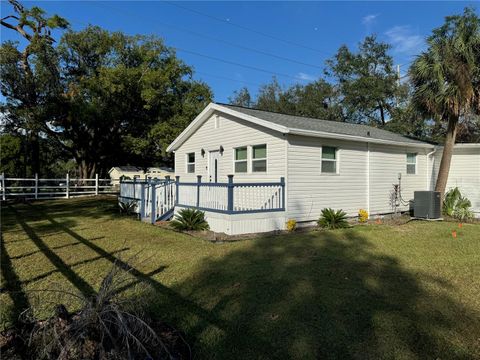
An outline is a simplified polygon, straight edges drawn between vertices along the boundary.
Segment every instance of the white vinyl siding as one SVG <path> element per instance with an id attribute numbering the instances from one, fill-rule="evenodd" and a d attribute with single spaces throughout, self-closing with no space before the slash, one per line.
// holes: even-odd
<path id="1" fill-rule="evenodd" d="M 414 191 L 419 190 L 427 190 L 427 183 L 426 154 L 432 149 L 415 149 L 398 146 L 375 144 L 370 144 L 370 212 L 373 214 L 382 214 L 392 212 L 390 197 L 393 189 L 393 184 L 399 184 L 399 174 L 401 174 L 401 194 L 405 204 L 401 204 L 399 208 L 402 212 L 409 209 L 408 201 L 413 199 Z M 416 154 L 416 172 L 421 176 L 407 176 L 406 157 L 406 152 L 412 152 L 413 149 Z"/>
<path id="2" fill-rule="evenodd" d="M 212 114 L 210 118 L 197 129 L 175 152 L 175 175 L 180 176 L 181 181 L 196 181 L 196 175 L 202 175 L 202 179 L 208 179 L 208 155 L 201 156 L 201 149 L 205 150 L 207 155 L 209 151 L 217 150 L 222 146 L 224 150 L 221 154 L 218 163 L 218 182 L 227 182 L 227 175 L 234 174 L 234 182 L 269 182 L 280 181 L 280 177 L 285 176 L 286 168 L 285 150 L 286 142 L 282 134 L 228 115 L 219 114 L 220 127 L 215 129 L 214 123 L 216 114 Z M 252 172 L 250 168 L 247 173 L 235 173 L 235 148 L 242 147 L 248 147 L 248 152 L 252 152 L 252 146 L 266 143 L 268 152 L 266 162 L 268 172 Z M 196 152 L 195 174 L 186 173 L 185 162 L 185 155 L 191 152 Z M 248 153 L 250 160 L 253 154 Z"/>
<path id="3" fill-rule="evenodd" d="M 366 144 L 337 140 L 292 135 L 288 135 L 288 161 L 287 188 L 288 192 L 287 199 L 288 218 L 292 218 L 298 221 L 310 221 L 318 219 L 323 208 L 330 207 L 346 211 L 349 216 L 355 216 L 360 208 L 365 208 L 367 200 L 366 195 Z M 341 149 L 341 172 L 336 176 L 323 176 L 321 169 L 322 148 L 327 146 Z"/>
<path id="4" fill-rule="evenodd" d="M 462 147 L 462 145 L 456 145 L 452 157 L 446 189 L 447 191 L 452 188 L 458 187 L 464 197 L 465 196 L 472 202 L 472 210 L 480 217 L 480 148 L 470 147 Z M 434 190 L 440 164 L 442 156 L 443 148 L 439 148 L 430 160 L 430 189 Z"/>

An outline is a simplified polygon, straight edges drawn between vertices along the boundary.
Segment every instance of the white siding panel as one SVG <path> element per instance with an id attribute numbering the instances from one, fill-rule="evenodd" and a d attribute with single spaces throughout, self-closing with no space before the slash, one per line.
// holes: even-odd
<path id="1" fill-rule="evenodd" d="M 470 199 L 473 211 L 480 215 L 480 148 L 465 148 L 460 146 L 454 149 L 447 185 L 447 191 L 452 188 L 458 187 L 463 195 Z M 431 189 L 434 189 L 442 156 L 443 149 L 439 148 L 435 154 L 433 163 L 432 164 L 432 174 Z"/>
<path id="2" fill-rule="evenodd" d="M 357 143 L 337 140 L 298 136 L 290 135 L 288 139 L 288 171 L 287 182 L 288 218 L 292 218 L 298 221 L 310 221 L 318 218 L 322 209 L 326 207 L 331 207 L 335 209 L 343 209 L 349 216 L 355 216 L 360 208 L 365 208 L 367 203 L 366 187 L 367 175 L 366 171 L 367 147 L 366 143 Z M 338 158 L 339 174 L 321 174 L 321 146 L 333 146 L 338 148 Z"/>
<path id="3" fill-rule="evenodd" d="M 429 150 L 405 147 L 371 144 L 370 167 L 370 210 L 371 214 L 379 214 L 392 212 L 392 208 L 390 199 L 394 184 L 399 184 L 398 175 L 401 174 L 401 193 L 404 203 L 399 208 L 404 211 L 409 209 L 408 201 L 413 200 L 413 192 L 419 190 L 427 190 L 427 179 L 426 156 Z M 406 154 L 413 152 L 417 153 L 417 165 L 416 174 L 406 174 Z"/>
<path id="4" fill-rule="evenodd" d="M 227 182 L 227 175 L 233 174 L 235 182 L 256 182 L 279 181 L 281 176 L 285 176 L 285 150 L 286 142 L 283 135 L 263 127 L 248 123 L 239 119 L 225 115 L 218 115 L 218 127 L 214 126 L 216 114 L 213 114 L 190 138 L 185 141 L 175 153 L 175 174 L 180 176 L 181 181 L 196 181 L 196 175 L 202 175 L 202 181 L 208 181 L 208 151 L 217 150 L 223 145 L 224 151 L 219 161 L 218 182 Z M 267 173 L 245 173 L 234 174 L 234 169 L 233 161 L 234 157 L 234 148 L 242 146 L 250 146 L 267 144 Z M 196 169 L 195 174 L 187 174 L 186 169 L 186 153 L 196 152 Z M 207 152 L 201 157 L 201 148 Z"/>

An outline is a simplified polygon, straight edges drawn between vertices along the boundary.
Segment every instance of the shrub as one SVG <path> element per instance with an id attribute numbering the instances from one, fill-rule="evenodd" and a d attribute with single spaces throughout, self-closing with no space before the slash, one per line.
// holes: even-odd
<path id="1" fill-rule="evenodd" d="M 25 347 L 16 350 L 29 353 L 31 359 L 62 359 L 66 360 L 81 359 L 114 359 L 118 360 L 137 359 L 174 359 L 161 331 L 153 329 L 154 322 L 150 321 L 142 310 L 144 305 L 142 299 L 137 297 L 131 298 L 121 295 L 121 290 L 131 281 L 128 265 L 122 264 L 115 264 L 112 269 L 103 280 L 98 292 L 90 297 L 61 290 L 57 291 L 76 298 L 82 302 L 80 310 L 73 314 L 69 313 L 64 305 L 56 305 L 54 315 L 45 320 L 39 321 L 33 317 L 27 318 L 29 326 L 25 327 L 26 332 L 19 338 L 25 338 Z"/>
<path id="2" fill-rule="evenodd" d="M 473 214 L 470 210 L 471 206 L 471 201 L 467 198 L 462 196 L 460 190 L 456 187 L 451 189 L 445 194 L 443 204 L 443 213 L 447 215 L 455 218 L 459 220 L 464 221 L 473 218 Z"/>
<path id="3" fill-rule="evenodd" d="M 286 223 L 286 229 L 288 232 L 292 232 L 296 230 L 297 226 L 297 221 L 293 219 L 289 219 Z"/>
<path id="4" fill-rule="evenodd" d="M 346 219 L 346 213 L 342 210 L 338 210 L 336 211 L 330 208 L 324 208 L 321 212 L 321 216 L 318 221 L 318 225 L 322 228 L 331 229 L 343 228 L 350 227 Z"/>
<path id="5" fill-rule="evenodd" d="M 360 223 L 366 223 L 368 220 L 369 216 L 368 211 L 367 211 L 364 209 L 360 209 L 358 213 L 358 218 Z"/>
<path id="6" fill-rule="evenodd" d="M 133 214 L 136 208 L 136 202 L 132 201 L 126 202 L 119 201 L 119 207 L 120 213 L 124 214 L 129 215 Z"/>
<path id="7" fill-rule="evenodd" d="M 196 209 L 181 209 L 177 215 L 175 215 L 175 219 L 171 221 L 171 226 L 178 230 L 192 230 L 196 231 L 203 230 L 209 230 L 209 225 L 205 218 L 205 213 Z"/>

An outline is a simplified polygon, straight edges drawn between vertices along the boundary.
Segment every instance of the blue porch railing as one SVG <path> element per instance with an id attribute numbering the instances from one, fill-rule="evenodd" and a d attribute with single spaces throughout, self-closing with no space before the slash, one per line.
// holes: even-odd
<path id="1" fill-rule="evenodd" d="M 218 183 L 202 182 L 200 174 L 195 182 L 181 182 L 180 177 L 176 176 L 176 206 L 191 208 L 196 208 L 200 210 L 220 213 L 231 214 L 253 213 L 266 212 L 285 211 L 285 181 L 282 176 L 279 182 L 271 182 L 233 183 L 234 176 L 229 174 L 227 183 Z"/>
<path id="2" fill-rule="evenodd" d="M 228 214 L 241 214 L 285 211 L 285 181 L 282 176 L 279 182 L 266 182 L 234 183 L 232 175 L 228 175 L 228 183 L 213 183 L 201 181 L 201 176 L 197 176 L 197 182 L 181 182 L 178 175 L 174 181 L 168 177 L 164 180 L 133 180 L 121 181 L 119 201 L 126 202 L 135 202 L 137 212 L 141 220 L 153 223 L 159 220 L 165 220 L 172 216 L 175 206 L 187 208 L 194 208 L 205 211 Z"/>

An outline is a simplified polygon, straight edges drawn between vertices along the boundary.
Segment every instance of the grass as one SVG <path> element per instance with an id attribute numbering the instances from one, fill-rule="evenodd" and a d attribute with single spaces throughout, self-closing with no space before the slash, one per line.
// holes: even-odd
<path id="1" fill-rule="evenodd" d="M 372 225 L 333 231 L 316 231 L 221 244 L 216 244 L 116 215 L 114 200 L 89 198 L 2 206 L 1 268 L 2 272 L 1 312 L 3 326 L 10 324 L 26 306 L 35 305 L 39 316 L 44 316 L 52 303 L 63 301 L 72 310 L 76 305 L 74 300 L 54 292 L 37 292 L 41 289 L 61 289 L 89 294 L 98 290 L 101 280 L 116 260 L 132 263 L 131 283 L 122 290 L 146 299 L 153 314 L 186 332 L 198 359 L 272 359 L 276 358 L 323 359 L 480 359 L 480 225 L 466 224 L 460 228 L 454 223 L 411 222 L 402 226 Z M 452 238 L 451 230 L 457 230 L 457 239 Z"/>

